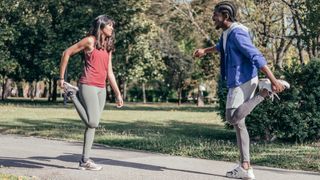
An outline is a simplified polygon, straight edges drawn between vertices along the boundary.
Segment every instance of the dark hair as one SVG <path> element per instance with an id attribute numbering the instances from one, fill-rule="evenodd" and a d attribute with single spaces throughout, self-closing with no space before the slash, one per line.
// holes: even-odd
<path id="1" fill-rule="evenodd" d="M 115 40 L 114 30 L 111 37 L 106 37 L 106 38 L 103 44 L 103 40 L 101 36 L 101 31 L 105 26 L 109 24 L 113 24 L 114 25 L 115 23 L 112 18 L 106 15 L 101 15 L 97 17 L 96 17 L 92 23 L 91 27 L 88 34 L 94 36 L 96 40 L 95 43 L 95 48 L 100 49 L 105 49 L 109 52 L 114 50 L 114 38 Z"/>
<path id="2" fill-rule="evenodd" d="M 237 8 L 235 4 L 233 2 L 229 1 L 221 1 L 223 2 L 219 2 L 214 8 L 214 9 L 215 12 L 219 12 L 224 14 L 228 14 L 230 18 L 231 21 L 234 22 L 238 20 L 236 19 L 237 13 Z"/>

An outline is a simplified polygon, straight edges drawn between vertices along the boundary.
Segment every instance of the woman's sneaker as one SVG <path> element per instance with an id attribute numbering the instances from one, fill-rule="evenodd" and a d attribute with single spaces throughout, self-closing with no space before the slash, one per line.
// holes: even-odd
<path id="1" fill-rule="evenodd" d="M 87 162 L 83 162 L 82 159 L 79 163 L 79 169 L 82 170 L 87 170 L 98 171 L 102 169 L 102 166 L 95 164 L 94 161 L 93 162 L 90 158 Z"/>
<path id="2" fill-rule="evenodd" d="M 249 180 L 251 180 L 255 179 L 255 174 L 254 176 L 252 167 L 248 167 L 250 168 L 247 170 L 244 169 L 240 166 L 242 165 L 237 165 L 233 170 L 229 171 L 226 173 L 226 177 L 233 178 Z"/>
<path id="3" fill-rule="evenodd" d="M 64 90 L 67 96 L 68 97 L 72 97 L 70 96 L 76 95 L 77 91 L 79 91 L 79 88 L 70 84 L 70 83 L 65 82 L 63 83 L 64 87 Z"/>
<path id="4" fill-rule="evenodd" d="M 278 98 L 280 100 L 279 96 L 274 92 L 273 93 L 272 86 L 272 85 L 269 79 L 265 78 L 259 80 L 259 90 L 261 90 L 265 89 L 269 92 L 269 96 L 273 102 L 274 96 Z M 288 89 L 290 88 L 290 84 L 287 81 L 283 80 L 278 80 L 278 82 L 279 82 L 286 88 L 284 89 Z"/>

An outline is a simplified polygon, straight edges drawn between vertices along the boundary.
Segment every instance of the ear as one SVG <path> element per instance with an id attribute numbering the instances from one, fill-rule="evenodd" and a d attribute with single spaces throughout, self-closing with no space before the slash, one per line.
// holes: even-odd
<path id="1" fill-rule="evenodd" d="M 227 13 L 223 13 L 223 16 L 225 19 L 226 20 L 230 19 L 230 15 Z"/>

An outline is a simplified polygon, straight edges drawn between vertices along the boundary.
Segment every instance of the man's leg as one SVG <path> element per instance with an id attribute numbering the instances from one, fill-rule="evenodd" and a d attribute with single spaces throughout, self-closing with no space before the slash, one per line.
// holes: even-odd
<path id="1" fill-rule="evenodd" d="M 249 81 L 239 86 L 234 88 L 230 88 L 228 94 L 227 98 L 226 113 L 226 120 L 235 127 L 237 139 L 237 143 L 240 151 L 240 156 L 241 166 L 245 169 L 249 169 L 250 165 L 250 152 L 249 154 L 250 140 L 249 135 L 245 123 L 245 117 L 260 103 L 265 99 L 259 95 L 254 96 L 255 91 L 258 83 L 258 78 L 256 77 Z"/>
<path id="2" fill-rule="evenodd" d="M 245 118 L 236 121 L 237 123 L 233 125 L 236 131 L 237 143 L 240 153 L 240 161 L 241 163 L 236 168 L 232 170 L 227 172 L 226 175 L 228 177 L 236 178 L 255 179 L 255 177 L 252 169 L 250 163 L 250 151 L 249 153 L 250 145 L 250 139 L 245 122 Z M 227 120 L 231 121 L 230 120 L 234 113 L 237 109 L 233 108 L 235 109 L 227 109 L 226 112 Z"/>
<path id="3" fill-rule="evenodd" d="M 237 108 L 236 109 L 232 109 L 232 112 L 227 113 L 227 117 L 229 122 L 233 125 L 237 124 L 241 121 L 252 112 L 253 109 L 264 100 L 267 95 L 267 94 L 264 97 L 264 93 L 260 91 L 259 93 L 252 98 L 242 104 Z M 268 93 L 266 91 L 264 92 Z M 264 91 L 263 89 L 262 91 Z M 227 110 L 228 112 L 228 109 Z"/>
<path id="4" fill-rule="evenodd" d="M 246 166 L 249 166 L 250 162 L 250 155 L 249 151 L 250 141 L 249 135 L 245 124 L 245 120 L 244 118 L 240 120 L 239 119 L 238 123 L 233 125 L 236 131 L 237 143 L 238 146 L 240 151 L 240 162 Z M 227 109 L 226 112 L 227 119 L 231 120 L 230 119 L 236 110 L 237 109 Z M 243 168 L 247 169 L 249 167 L 243 167 Z"/>

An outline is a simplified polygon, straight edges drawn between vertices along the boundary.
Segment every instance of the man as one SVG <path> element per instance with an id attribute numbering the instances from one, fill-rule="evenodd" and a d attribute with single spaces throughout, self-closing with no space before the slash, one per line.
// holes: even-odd
<path id="1" fill-rule="evenodd" d="M 250 164 L 250 160 L 249 147 L 250 145 L 248 132 L 245 123 L 245 117 L 260 103 L 266 98 L 269 97 L 273 98 L 276 93 L 282 92 L 285 88 L 289 88 L 291 86 L 285 81 L 276 79 L 273 74 L 267 66 L 267 62 L 263 56 L 253 44 L 248 31 L 248 28 L 237 22 L 236 18 L 237 10 L 236 6 L 231 1 L 224 1 L 219 3 L 215 6 L 212 18 L 215 24 L 216 29 L 222 29 L 223 32 L 219 41 L 215 46 L 202 49 L 197 49 L 194 53 L 194 57 L 202 57 L 208 53 L 215 52 L 219 52 L 221 56 L 221 75 L 227 82 L 228 91 L 226 107 L 226 118 L 229 123 L 233 125 L 236 131 L 237 139 L 237 143 L 240 150 L 240 164 L 234 169 L 226 173 L 226 177 L 249 179 L 255 179 L 252 168 Z M 258 82 L 258 72 L 260 69 L 268 78 L 259 82 L 259 93 L 254 95 Z"/>

